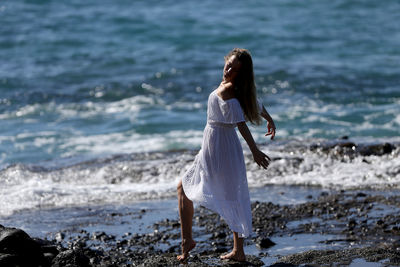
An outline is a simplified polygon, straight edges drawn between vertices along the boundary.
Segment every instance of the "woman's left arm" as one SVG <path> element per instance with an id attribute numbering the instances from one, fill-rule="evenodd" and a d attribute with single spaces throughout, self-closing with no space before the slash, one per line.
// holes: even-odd
<path id="1" fill-rule="evenodd" d="M 261 104 L 262 109 L 260 113 L 261 116 L 268 122 L 267 125 L 268 132 L 264 135 L 266 136 L 271 135 L 271 139 L 273 139 L 275 136 L 276 131 L 276 127 L 274 122 L 272 118 L 265 108 L 264 105 Z"/>
<path id="2" fill-rule="evenodd" d="M 265 154 L 260 150 L 258 148 L 245 122 L 239 122 L 238 124 L 237 122 L 238 129 L 248 145 L 253 155 L 253 157 L 256 163 L 260 166 L 266 169 L 268 168 L 269 163 L 271 159 Z"/>

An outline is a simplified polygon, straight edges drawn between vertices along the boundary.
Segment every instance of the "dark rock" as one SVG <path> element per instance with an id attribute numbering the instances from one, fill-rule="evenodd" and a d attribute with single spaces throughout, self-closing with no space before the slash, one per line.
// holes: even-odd
<path id="1" fill-rule="evenodd" d="M 344 215 L 343 214 L 338 212 L 339 213 L 336 213 L 335 217 L 338 219 L 344 217 Z"/>
<path id="2" fill-rule="evenodd" d="M 56 257 L 56 254 L 50 253 L 44 253 L 44 257 L 48 266 L 52 266 L 51 265 L 52 260 Z"/>
<path id="3" fill-rule="evenodd" d="M 152 255 L 152 257 L 149 257 L 145 258 L 144 262 L 140 265 L 138 266 L 179 266 L 179 263 L 176 258 L 176 255 L 171 255 L 165 254 L 163 255 Z M 203 265 L 198 265 L 201 266 L 205 266 Z"/>
<path id="4" fill-rule="evenodd" d="M 0 253 L 15 255 L 20 258 L 21 266 L 37 266 L 45 263 L 45 261 L 40 245 L 31 238 L 21 229 L 2 227 L 0 230 Z M 10 259 L 10 256 L 7 256 L 6 259 Z"/>
<path id="5" fill-rule="evenodd" d="M 338 145 L 339 147 L 350 148 L 354 150 L 356 148 L 356 144 L 352 142 L 345 142 L 343 143 L 339 143 Z"/>
<path id="6" fill-rule="evenodd" d="M 388 154 L 392 152 L 395 148 L 395 146 L 389 143 L 385 143 L 382 148 L 383 155 L 384 154 Z"/>
<path id="7" fill-rule="evenodd" d="M 104 232 L 95 232 L 92 234 L 92 238 L 95 240 L 100 240 L 104 242 L 112 240 L 115 240 L 115 236 L 111 235 L 108 235 Z"/>
<path id="8" fill-rule="evenodd" d="M 365 197 L 368 195 L 362 192 L 358 192 L 356 195 L 357 199 L 359 197 Z"/>
<path id="9" fill-rule="evenodd" d="M 212 234 L 212 238 L 222 239 L 226 237 L 228 235 L 224 232 L 215 232 Z"/>
<path id="10" fill-rule="evenodd" d="M 42 252 L 45 253 L 51 253 L 55 255 L 57 255 L 59 252 L 57 248 L 57 246 L 53 245 L 44 245 L 46 246 L 41 246 Z"/>
<path id="11" fill-rule="evenodd" d="M 276 263 L 272 265 L 269 266 L 271 267 L 297 267 L 298 265 L 291 264 L 289 263 L 285 263 L 280 262 Z M 306 266 L 308 266 L 307 264 Z M 305 267 L 304 265 L 303 267 Z"/>
<path id="12" fill-rule="evenodd" d="M 350 228 L 354 228 L 357 224 L 358 223 L 354 220 L 356 219 L 350 219 L 347 225 L 349 229 Z"/>
<path id="13" fill-rule="evenodd" d="M 213 252 L 218 253 L 223 253 L 228 251 L 228 249 L 226 247 L 222 246 L 217 246 L 213 248 Z"/>
<path id="14" fill-rule="evenodd" d="M 62 267 L 66 266 L 83 267 L 90 266 L 89 263 L 89 258 L 84 254 L 82 250 L 67 250 L 60 253 L 53 259 L 52 263 L 52 267 Z"/>
<path id="15" fill-rule="evenodd" d="M 329 195 L 329 193 L 325 191 L 321 192 L 320 195 L 321 197 L 325 197 Z"/>
<path id="16" fill-rule="evenodd" d="M 180 247 L 179 245 L 174 245 L 176 246 L 170 246 L 167 250 L 168 253 L 174 253 L 179 251 Z"/>
<path id="17" fill-rule="evenodd" d="M 376 222 L 376 225 L 380 226 L 384 224 L 384 221 L 380 219 Z"/>
<path id="18" fill-rule="evenodd" d="M 265 266 L 265 264 L 263 262 L 259 257 L 251 255 L 247 255 L 246 257 L 247 261 L 245 262 L 240 262 L 228 261 L 226 265 L 224 264 L 221 265 L 223 266 L 230 266 L 228 267 L 235 266 Z"/>
<path id="19" fill-rule="evenodd" d="M 122 240 L 118 240 L 116 243 L 117 246 L 122 246 L 127 245 L 128 241 L 129 240 L 124 239 Z"/>
<path id="20" fill-rule="evenodd" d="M 256 240 L 256 245 L 260 248 L 268 248 L 273 246 L 277 244 L 272 241 L 267 237 L 261 237 Z"/>
<path id="21" fill-rule="evenodd" d="M 22 262 L 22 261 L 21 257 L 17 256 L 18 255 L 0 253 L 0 266 L 29 266 L 25 264 L 27 263 Z"/>
<path id="22" fill-rule="evenodd" d="M 363 162 L 369 164 L 370 164 L 372 163 L 364 158 L 362 161 Z"/>
<path id="23" fill-rule="evenodd" d="M 45 246 L 51 246 L 55 245 L 54 241 L 50 241 L 45 239 L 36 238 L 32 237 L 32 239 L 42 247 Z"/>
<path id="24" fill-rule="evenodd" d="M 170 225 L 174 228 L 179 228 L 180 227 L 180 223 L 176 222 L 175 222 Z"/>
<path id="25" fill-rule="evenodd" d="M 385 144 L 380 144 L 365 146 L 359 149 L 359 153 L 364 156 L 376 155 L 380 156 L 386 154 L 390 154 L 395 148 L 395 146 L 389 143 L 383 143 Z"/>
<path id="26" fill-rule="evenodd" d="M 83 240 L 77 240 L 73 242 L 71 248 L 76 249 L 81 249 L 85 247 L 86 247 L 86 241 L 82 239 Z"/>

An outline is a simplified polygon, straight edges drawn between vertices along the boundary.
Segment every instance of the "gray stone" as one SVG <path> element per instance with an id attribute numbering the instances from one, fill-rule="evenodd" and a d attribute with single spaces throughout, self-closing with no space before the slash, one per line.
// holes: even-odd
<path id="1" fill-rule="evenodd" d="M 90 266 L 89 263 L 89 258 L 85 255 L 84 254 L 82 250 L 73 250 L 72 249 L 61 252 L 53 259 L 52 264 L 53 267 L 63 267 L 68 266 L 73 267 L 71 266 L 78 267 L 85 267 Z"/>

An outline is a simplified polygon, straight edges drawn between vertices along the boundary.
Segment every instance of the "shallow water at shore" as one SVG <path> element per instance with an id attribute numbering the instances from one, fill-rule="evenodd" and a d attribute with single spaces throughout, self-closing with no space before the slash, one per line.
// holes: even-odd
<path id="1" fill-rule="evenodd" d="M 0 217 L 0 224 L 12 225 L 23 229 L 30 234 L 44 239 L 48 233 L 53 233 L 63 229 L 73 229 L 81 225 L 86 225 L 85 229 L 93 231 L 105 231 L 115 235 L 121 235 L 128 231 L 140 233 L 146 231 L 148 226 L 160 220 L 169 218 L 170 219 L 176 217 L 178 213 L 177 206 L 177 199 L 168 197 L 164 199 L 136 201 L 129 204 L 105 205 L 77 206 L 54 208 L 48 208 L 29 210 L 22 210 L 10 216 L 6 216 Z M 252 201 L 269 201 L 278 204 L 290 204 L 306 202 L 308 196 L 316 197 L 322 192 L 327 191 L 320 188 L 273 186 L 263 188 L 257 188 L 250 191 Z M 107 217 L 113 222 L 115 215 L 117 219 L 119 214 L 131 214 L 136 224 L 130 224 L 129 220 L 120 225 L 116 224 L 107 225 Z M 141 214 L 137 217 L 135 214 Z"/>

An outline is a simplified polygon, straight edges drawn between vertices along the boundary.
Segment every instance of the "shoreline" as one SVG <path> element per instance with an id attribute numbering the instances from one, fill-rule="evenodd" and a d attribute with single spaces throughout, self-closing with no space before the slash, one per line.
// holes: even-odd
<path id="1" fill-rule="evenodd" d="M 295 266 L 301 264 L 342 264 L 354 266 L 362 266 L 367 262 L 375 262 L 377 267 L 383 264 L 400 265 L 400 203 L 400 195 L 397 190 L 389 191 L 348 190 L 330 191 L 319 189 L 307 194 L 308 188 L 303 188 L 303 195 L 298 194 L 298 204 L 286 200 L 279 204 L 261 200 L 262 195 L 261 191 L 252 193 L 253 235 L 245 241 L 245 251 L 248 255 L 248 264 L 253 266 L 272 265 L 280 262 L 286 266 Z M 25 216 L 25 228 L 22 223 L 24 215 L 20 216 L 20 226 L 32 236 L 47 240 L 63 251 L 78 250 L 87 256 L 92 266 L 106 265 L 114 262 L 122 266 L 131 264 L 142 265 L 180 265 L 174 258 L 179 251 L 180 233 L 176 199 L 165 199 L 157 201 L 143 201 L 134 205 L 86 207 L 40 211 L 40 216 L 32 217 L 32 213 Z M 228 265 L 231 263 L 218 260 L 219 255 L 231 249 L 232 245 L 232 236 L 230 230 L 219 216 L 199 206 L 195 208 L 193 234 L 198 244 L 191 254 L 188 265 L 199 266 L 209 266 Z M 52 224 L 54 228 L 48 227 L 47 233 L 41 236 L 35 235 L 35 231 L 29 230 L 29 224 L 34 226 L 35 220 L 42 229 Z M 291 189 L 276 193 L 285 196 Z M 264 188 L 264 197 L 268 192 L 268 188 Z M 17 225 L 10 225 L 10 220 L 6 226 L 12 227 Z"/>

